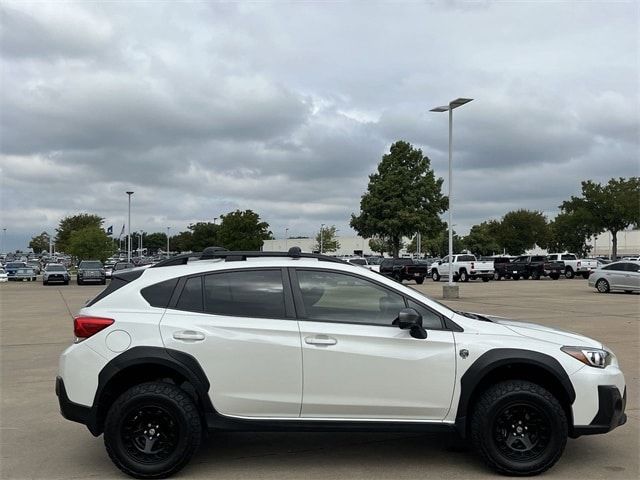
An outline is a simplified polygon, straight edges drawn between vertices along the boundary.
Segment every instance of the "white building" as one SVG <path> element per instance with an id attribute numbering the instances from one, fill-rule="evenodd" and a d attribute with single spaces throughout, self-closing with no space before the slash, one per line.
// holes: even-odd
<path id="1" fill-rule="evenodd" d="M 334 255 L 338 256 L 359 254 L 364 255 L 379 255 L 379 253 L 372 252 L 369 246 L 369 240 L 358 236 L 335 236 L 340 246 L 337 251 L 326 253 L 329 255 Z M 265 240 L 263 247 L 263 251 L 285 251 L 294 246 L 299 246 L 304 253 L 312 253 L 316 244 L 315 238 L 290 238 L 288 239 Z"/>

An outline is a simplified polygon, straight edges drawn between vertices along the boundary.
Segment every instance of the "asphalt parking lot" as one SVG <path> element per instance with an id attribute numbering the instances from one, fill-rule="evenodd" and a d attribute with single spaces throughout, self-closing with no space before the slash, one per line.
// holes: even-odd
<path id="1" fill-rule="evenodd" d="M 69 310 L 75 313 L 85 301 L 101 290 L 102 286 L 42 286 L 41 282 L 31 283 L 0 283 L 1 445 L 0 478 L 62 479 L 87 478 L 126 478 L 110 463 L 100 438 L 95 438 L 81 425 L 69 422 L 60 417 L 54 385 L 59 353 L 72 341 L 72 326 Z M 461 299 L 447 302 L 455 308 L 526 320 L 579 332 L 601 340 L 615 351 L 625 373 L 628 387 L 627 424 L 608 434 L 569 440 L 564 456 L 544 478 L 581 479 L 635 479 L 639 478 L 640 426 L 639 397 L 640 358 L 640 296 L 623 294 L 602 295 L 587 287 L 585 280 L 544 280 L 537 281 L 472 282 L 461 285 Z M 449 451 L 441 437 L 408 434 L 263 433 L 227 433 L 210 438 L 192 461 L 176 478 L 261 479 L 334 479 L 495 478 L 471 451 Z M 443 284 L 428 281 L 417 289 L 440 300 Z"/>

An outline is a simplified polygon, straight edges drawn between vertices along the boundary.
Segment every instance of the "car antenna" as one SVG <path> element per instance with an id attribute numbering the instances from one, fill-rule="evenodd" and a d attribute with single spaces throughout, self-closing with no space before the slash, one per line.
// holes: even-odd
<path id="1" fill-rule="evenodd" d="M 71 311 L 67 302 L 60 289 L 59 288 L 57 289 L 63 301 L 70 316 L 73 322 L 75 319 Z"/>

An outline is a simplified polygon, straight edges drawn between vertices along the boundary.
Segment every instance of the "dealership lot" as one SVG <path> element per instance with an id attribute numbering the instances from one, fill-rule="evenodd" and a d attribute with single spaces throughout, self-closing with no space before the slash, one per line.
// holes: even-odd
<path id="1" fill-rule="evenodd" d="M 10 283 L 0 285 L 0 319 L 2 408 L 0 419 L 2 454 L 0 473 L 2 478 L 124 478 L 106 456 L 101 439 L 94 439 L 83 426 L 66 421 L 60 416 L 53 388 L 59 354 L 72 340 L 70 312 L 75 313 L 84 302 L 104 288 L 100 286 L 43 286 L 39 283 Z M 640 422 L 638 381 L 640 374 L 640 296 L 623 294 L 602 295 L 587 287 L 585 280 L 546 280 L 535 281 L 470 282 L 460 286 L 461 299 L 447 302 L 456 309 L 487 313 L 549 325 L 576 331 L 601 340 L 615 351 L 626 375 L 628 387 L 627 424 L 609 434 L 569 440 L 564 457 L 544 478 L 632 479 L 639 476 Z M 449 451 L 441 437 L 415 434 L 249 433 L 228 433 L 211 437 L 191 463 L 176 478 L 219 478 L 224 479 L 343 478 L 493 478 L 492 474 L 471 452 Z M 441 297 L 442 283 L 427 281 L 417 289 L 437 299 Z"/>

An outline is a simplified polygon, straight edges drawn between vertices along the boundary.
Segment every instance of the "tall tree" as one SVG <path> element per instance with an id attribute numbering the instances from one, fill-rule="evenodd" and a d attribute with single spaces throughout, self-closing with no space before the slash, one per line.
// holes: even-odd
<path id="1" fill-rule="evenodd" d="M 383 156 L 376 173 L 370 175 L 367 190 L 362 196 L 359 215 L 352 214 L 350 225 L 362 236 L 367 237 L 378 236 L 388 238 L 392 245 L 393 256 L 398 256 L 402 236 L 412 236 L 416 231 L 424 232 L 434 230 L 441 222 L 439 215 L 448 208 L 448 199 L 441 194 L 443 180 L 435 177 L 429 158 L 423 155 L 421 149 L 415 149 L 409 142 L 399 141 L 391 146 L 389 153 Z"/>
<path id="2" fill-rule="evenodd" d="M 259 215 L 251 210 L 240 211 L 240 209 L 235 211 L 221 216 L 221 222 L 218 234 L 221 245 L 230 250 L 253 251 L 260 250 L 265 240 L 272 239 L 272 233 L 269 229 L 269 224 L 260 220 Z"/>
<path id="3" fill-rule="evenodd" d="M 515 211 L 511 211 L 504 216 L 500 224 L 499 235 L 500 243 L 510 255 L 519 255 L 523 253 L 528 249 L 533 248 L 536 244 L 540 246 L 546 244 L 548 232 L 546 217 L 540 212 L 522 209 Z"/>
<path id="4" fill-rule="evenodd" d="M 612 237 L 612 257 L 617 258 L 617 233 L 632 225 L 636 226 L 640 225 L 640 177 L 632 177 L 628 179 L 622 178 L 617 179 L 613 178 L 606 184 L 602 185 L 589 180 L 582 182 L 582 197 L 572 196 L 570 200 L 565 201 L 560 207 L 565 211 L 571 213 L 578 213 L 588 221 L 589 226 L 598 233 L 609 231 Z"/>
<path id="5" fill-rule="evenodd" d="M 73 231 L 70 236 L 66 252 L 74 256 L 79 260 L 93 260 L 98 259 L 104 262 L 108 257 L 112 255 L 115 249 L 112 240 L 104 231 L 101 227 L 90 226 L 85 228 Z"/>
<path id="6" fill-rule="evenodd" d="M 46 232 L 42 232 L 42 233 L 36 236 L 32 237 L 30 242 L 28 246 L 31 248 L 34 253 L 39 254 L 43 252 L 49 250 L 50 237 Z"/>
<path id="7" fill-rule="evenodd" d="M 156 232 L 149 234 L 145 234 L 143 246 L 150 251 L 156 252 L 159 250 L 166 250 L 167 238 L 167 234 L 160 232 Z"/>
<path id="8" fill-rule="evenodd" d="M 190 250 L 195 251 L 201 251 L 210 246 L 220 246 L 221 242 L 219 235 L 219 231 L 221 230 L 221 226 L 210 222 L 198 222 L 194 224 L 190 224 L 187 228 L 191 231 L 190 244 Z"/>
<path id="9" fill-rule="evenodd" d="M 501 224 L 495 220 L 483 222 L 477 225 L 472 226 L 468 235 L 463 238 L 463 243 L 466 249 L 479 256 L 491 255 L 502 251 L 500 246 L 499 239 Z"/>
<path id="10" fill-rule="evenodd" d="M 69 251 L 70 239 L 72 232 L 91 227 L 101 228 L 104 219 L 97 215 L 82 213 L 80 214 L 64 217 L 60 222 L 56 232 L 55 242 L 57 251 L 68 253 Z"/>
<path id="11" fill-rule="evenodd" d="M 194 251 L 192 244 L 192 239 L 193 235 L 191 231 L 183 231 L 176 235 L 170 237 L 170 247 L 171 251 L 179 252 L 183 252 Z"/>
<path id="12" fill-rule="evenodd" d="M 573 212 L 562 212 L 556 216 L 554 220 L 549 223 L 549 232 L 546 244 L 542 246 L 550 251 L 561 252 L 567 251 L 582 256 L 587 256 L 592 247 L 586 243 L 593 235 L 597 234 L 593 226 L 589 213 L 583 209 L 579 209 Z"/>
<path id="13" fill-rule="evenodd" d="M 320 231 L 316 234 L 315 238 L 316 242 L 313 248 L 315 252 L 316 251 L 326 253 L 334 252 L 340 248 L 340 244 L 336 237 L 337 230 L 335 225 L 327 226 L 321 227 Z"/>
<path id="14" fill-rule="evenodd" d="M 384 253 L 393 250 L 389 246 L 388 240 L 378 237 L 374 237 L 369 240 L 368 244 L 370 249 L 375 253 L 380 253 L 380 255 L 384 255 Z"/>

